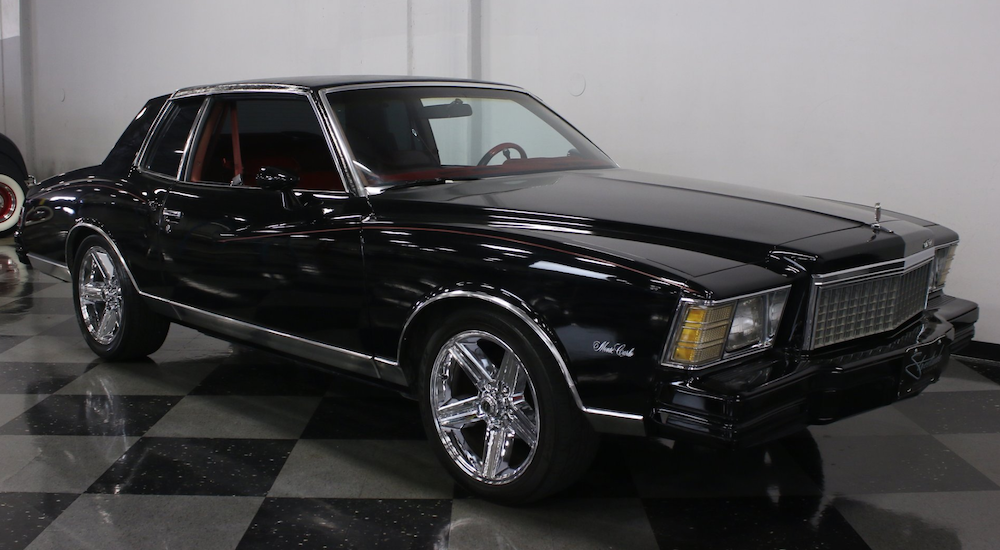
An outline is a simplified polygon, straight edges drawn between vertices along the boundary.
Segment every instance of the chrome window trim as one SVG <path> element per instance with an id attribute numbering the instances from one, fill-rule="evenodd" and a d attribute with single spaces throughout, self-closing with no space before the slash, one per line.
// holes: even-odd
<path id="1" fill-rule="evenodd" d="M 132 165 L 134 169 L 142 170 L 142 165 L 148 148 L 152 139 L 152 136 L 156 134 L 158 129 L 172 104 L 170 97 L 164 103 L 160 110 L 154 119 L 149 130 L 144 138 L 143 142 L 135 156 Z"/>
<path id="2" fill-rule="evenodd" d="M 360 197 L 367 198 L 369 193 L 357 169 L 351 149 L 331 107 L 326 92 L 323 90 L 318 93 L 324 114 L 322 119 L 330 136 L 335 149 L 343 164 L 344 174 L 350 176 L 344 178 L 345 186 L 349 184 L 354 193 Z"/>
<path id="3" fill-rule="evenodd" d="M 266 93 L 273 92 L 289 92 L 303 94 L 309 94 L 311 89 L 306 86 L 272 83 L 234 83 L 230 84 L 221 84 L 183 88 L 176 91 L 170 96 L 170 100 L 200 95 L 211 95 L 234 92 L 262 92 Z"/>
<path id="4" fill-rule="evenodd" d="M 818 305 L 818 293 L 816 289 L 832 284 L 857 283 L 880 278 L 903 275 L 933 262 L 938 247 L 924 250 L 902 259 L 872 264 L 826 274 L 813 274 L 810 285 L 806 315 L 803 331 L 804 338 L 803 349 L 809 351 L 813 350 L 813 331 L 815 323 L 816 309 Z M 934 269 L 929 269 L 928 291 L 924 298 L 924 309 L 926 309 L 930 295 L 934 274 Z M 952 242 L 941 247 L 958 243 L 952 240 Z"/>
<path id="5" fill-rule="evenodd" d="M 336 142 L 331 136 L 330 128 L 326 121 L 328 114 L 320 104 L 310 88 L 296 85 L 258 84 L 241 84 L 221 85 L 187 88 L 175 91 L 164 104 L 150 128 L 133 162 L 133 167 L 144 173 L 152 173 L 187 183 L 196 183 L 188 181 L 191 145 L 196 136 L 200 136 L 211 100 L 219 95 L 244 93 L 251 94 L 260 93 L 291 94 L 304 96 L 310 104 L 317 119 L 335 167 L 345 186 L 344 191 L 295 188 L 295 191 L 315 192 L 319 191 L 340 194 L 353 194 L 365 196 L 358 192 L 345 169 L 345 163 Z M 179 171 L 176 177 L 151 171 L 142 168 L 150 141 L 155 134 L 173 101 L 203 95 L 204 101 L 187 140 Z M 196 182 L 219 185 L 223 182 Z"/>
<path id="6" fill-rule="evenodd" d="M 404 340 L 413 321 L 424 308 L 433 303 L 448 299 L 471 298 L 491 303 L 513 314 L 530 328 L 541 340 L 557 364 L 578 409 L 585 414 L 593 427 L 603 432 L 633 435 L 645 435 L 645 428 L 642 415 L 585 406 L 580 397 L 565 359 L 553 340 L 534 318 L 512 301 L 503 299 L 485 292 L 465 290 L 451 290 L 431 297 L 418 304 L 404 324 L 399 343 L 397 357 L 402 357 Z M 518 300 L 517 296 L 511 295 Z"/>
<path id="7" fill-rule="evenodd" d="M 781 286 L 728 298 L 707 300 L 689 296 L 682 296 L 679 300 L 674 313 L 669 333 L 661 354 L 660 365 L 687 371 L 699 371 L 750 356 L 767 350 L 773 347 L 775 337 L 767 338 L 768 326 L 764 327 L 765 341 L 728 354 L 725 350 L 725 344 L 728 343 L 729 330 L 731 330 L 732 318 L 727 326 L 726 339 L 723 344 L 723 353 L 721 358 L 715 361 L 695 366 L 669 361 L 671 346 L 680 331 L 683 323 L 680 318 L 684 303 L 701 303 L 709 307 L 732 302 L 734 303 L 746 298 L 788 290 L 790 295 L 786 296 L 785 308 L 791 297 L 791 284 Z M 765 321 L 769 324 L 769 318 L 765 311 Z M 781 316 L 784 317 L 784 308 Z M 735 316 L 735 306 L 733 313 Z"/>
<path id="8" fill-rule="evenodd" d="M 132 167 L 137 169 L 141 165 L 140 160 L 144 155 L 155 129 L 159 124 L 170 104 L 170 99 L 169 96 L 163 104 L 151 123 L 150 127 L 143 139 L 142 143 L 133 158 Z"/>
<path id="9" fill-rule="evenodd" d="M 312 109 L 332 160 L 335 168 L 345 186 L 344 191 L 302 188 L 296 187 L 293 191 L 330 193 L 347 195 L 351 193 L 351 188 L 341 160 L 336 147 L 331 139 L 329 129 L 325 123 L 325 111 L 317 103 L 316 99 L 309 88 L 294 86 L 233 85 L 229 86 L 205 88 L 203 93 L 200 89 L 179 96 L 177 92 L 173 95 L 181 98 L 204 95 L 206 100 L 197 120 L 195 130 L 189 137 L 189 143 L 182 162 L 182 169 L 179 174 L 178 180 L 187 184 L 203 183 L 218 186 L 225 186 L 225 182 L 190 182 L 190 146 L 196 136 L 200 136 L 207 118 L 207 112 L 213 102 L 221 99 L 215 96 L 267 93 L 292 95 L 304 97 Z M 241 187 L 257 187 L 251 184 L 245 184 Z"/>
<path id="10" fill-rule="evenodd" d="M 524 89 L 513 85 L 497 84 L 478 82 L 456 81 L 452 82 L 431 79 L 427 80 L 385 81 L 366 83 L 355 83 L 329 86 L 318 89 L 320 93 L 324 95 L 330 92 L 353 91 L 370 89 L 412 87 L 450 87 L 492 89 L 519 92 L 531 95 Z"/>
<path id="11" fill-rule="evenodd" d="M 150 129 L 134 162 L 132 167 L 143 173 L 153 174 L 178 181 L 185 172 L 191 145 L 197 130 L 201 126 L 205 111 L 208 102 L 203 98 L 197 114 L 189 131 L 176 174 L 166 174 L 145 168 L 149 147 L 153 136 L 158 134 L 160 127 L 174 103 L 172 96 L 164 105 Z"/>
<path id="12" fill-rule="evenodd" d="M 184 177 L 188 175 L 189 167 L 192 161 L 191 148 L 196 136 L 200 136 L 201 131 L 203 128 L 207 118 L 207 114 L 210 104 L 209 98 L 206 97 L 202 99 L 202 103 L 186 142 L 184 152 L 182 156 L 177 175 L 174 179 L 178 181 L 183 181 Z"/>

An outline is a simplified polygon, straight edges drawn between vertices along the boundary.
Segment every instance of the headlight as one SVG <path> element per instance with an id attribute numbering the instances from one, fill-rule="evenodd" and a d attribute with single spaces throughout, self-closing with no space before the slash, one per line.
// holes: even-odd
<path id="1" fill-rule="evenodd" d="M 702 368 L 719 361 L 770 347 L 776 334 L 789 292 L 789 286 L 778 289 L 723 301 L 709 301 L 684 298 L 674 322 L 674 327 L 663 356 L 662 364 L 688 369 Z"/>
<path id="2" fill-rule="evenodd" d="M 957 242 L 949 245 L 943 246 L 936 249 L 935 253 L 934 276 L 932 287 L 932 291 L 940 290 L 944 288 L 947 276 L 950 270 L 957 246 Z"/>
<path id="3" fill-rule="evenodd" d="M 763 337 L 764 321 L 761 295 L 748 298 L 739 301 L 731 325 L 726 347 L 726 352 L 733 352 L 761 342 Z"/>

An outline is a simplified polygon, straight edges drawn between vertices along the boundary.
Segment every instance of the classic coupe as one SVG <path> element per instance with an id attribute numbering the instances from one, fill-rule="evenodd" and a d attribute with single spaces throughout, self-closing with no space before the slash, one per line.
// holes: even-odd
<path id="1" fill-rule="evenodd" d="M 101 164 L 52 177 L 30 189 L 15 240 L 20 261 L 72 283 L 76 317 L 90 349 L 107 360 L 124 360 L 152 353 L 160 347 L 172 322 L 374 382 L 417 399 L 425 429 L 437 455 L 456 480 L 475 494 L 507 503 L 535 500 L 568 486 L 588 468 L 600 432 L 651 436 L 731 447 L 754 445 L 913 396 L 939 378 L 951 352 L 972 340 L 978 305 L 943 294 L 959 235 L 930 221 L 869 207 L 700 180 L 648 174 L 620 168 L 586 137 L 529 93 L 514 86 L 462 80 L 385 77 L 315 77 L 231 83 L 188 88 L 148 101 Z"/>

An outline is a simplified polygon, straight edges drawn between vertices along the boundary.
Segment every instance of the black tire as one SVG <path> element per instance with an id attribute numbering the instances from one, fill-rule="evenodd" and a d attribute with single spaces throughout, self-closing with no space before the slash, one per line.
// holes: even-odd
<path id="1" fill-rule="evenodd" d="M 419 385 L 422 421 L 433 449 L 453 477 L 470 492 L 487 499 L 508 504 L 527 503 L 555 493 L 576 481 L 588 468 L 596 452 L 598 437 L 577 406 L 554 358 L 538 337 L 517 318 L 504 311 L 492 310 L 465 310 L 452 315 L 431 335 L 422 357 Z M 461 349 L 470 350 L 466 358 L 478 357 L 480 384 L 475 383 L 469 370 L 474 363 L 463 363 L 456 358 Z M 489 459 L 490 441 L 504 442 L 493 448 L 503 448 L 496 462 Z"/>
<path id="2" fill-rule="evenodd" d="M 161 347 L 169 330 L 170 322 L 165 318 L 150 311 L 133 286 L 121 262 L 105 238 L 93 234 L 82 241 L 73 259 L 72 273 L 73 295 L 77 320 L 87 344 L 97 355 L 111 361 L 121 361 L 139 358 L 152 353 Z"/>
<path id="3" fill-rule="evenodd" d="M 16 164 L 5 157 L 0 157 L 0 237 L 11 234 L 16 230 L 27 190 L 25 183 L 27 176 Z"/>

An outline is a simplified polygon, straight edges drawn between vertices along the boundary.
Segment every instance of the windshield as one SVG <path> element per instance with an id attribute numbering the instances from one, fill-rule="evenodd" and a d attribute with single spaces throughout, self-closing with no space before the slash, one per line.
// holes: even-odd
<path id="1" fill-rule="evenodd" d="M 386 187 L 406 183 L 466 179 L 549 171 L 614 167 L 614 163 L 587 139 L 555 114 L 526 94 L 512 91 L 459 87 L 392 87 L 329 93 L 327 97 L 350 148 L 359 173 L 368 187 Z"/>

